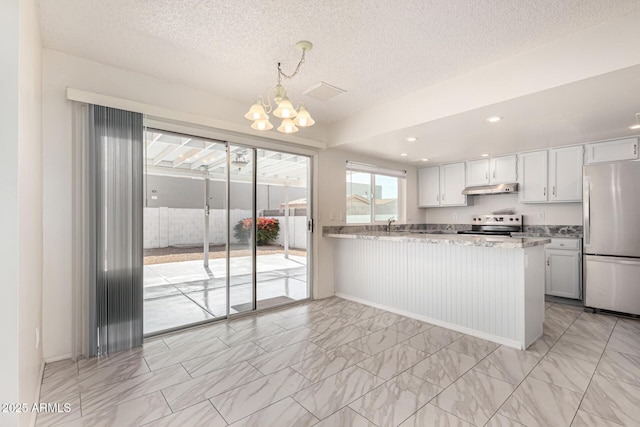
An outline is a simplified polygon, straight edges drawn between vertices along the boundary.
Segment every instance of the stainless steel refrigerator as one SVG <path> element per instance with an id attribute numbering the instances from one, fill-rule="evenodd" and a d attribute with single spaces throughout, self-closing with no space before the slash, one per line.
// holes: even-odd
<path id="1" fill-rule="evenodd" d="M 595 308 L 635 314 L 640 314 L 640 161 L 628 161 L 585 166 L 583 191 L 584 235 L 583 243 L 584 265 L 584 286 L 585 306 Z"/>

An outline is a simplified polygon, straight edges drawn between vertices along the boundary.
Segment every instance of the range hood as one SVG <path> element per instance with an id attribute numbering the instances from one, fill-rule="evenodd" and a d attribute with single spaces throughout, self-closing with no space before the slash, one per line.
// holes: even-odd
<path id="1" fill-rule="evenodd" d="M 466 187 L 462 192 L 463 195 L 482 195 L 497 194 L 514 193 L 518 191 L 518 183 L 508 183 L 506 184 L 498 184 L 482 186 Z"/>

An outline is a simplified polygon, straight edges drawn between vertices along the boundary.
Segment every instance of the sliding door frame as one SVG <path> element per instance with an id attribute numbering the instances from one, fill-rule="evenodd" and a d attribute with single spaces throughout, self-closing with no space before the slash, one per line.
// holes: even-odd
<path id="1" fill-rule="evenodd" d="M 191 328 L 218 321 L 238 318 L 284 306 L 310 300 L 314 298 L 317 274 L 315 270 L 315 257 L 317 253 L 317 241 L 314 230 L 316 214 L 317 178 L 315 173 L 318 161 L 318 154 L 316 150 L 264 138 L 245 135 L 192 125 L 167 121 L 154 117 L 144 117 L 144 124 L 145 128 L 186 136 L 190 136 L 214 141 L 226 144 L 226 278 L 226 317 L 218 317 L 187 325 L 183 328 L 175 328 L 145 335 L 146 338 L 178 330 Z M 307 297 L 284 305 L 262 309 L 257 309 L 257 153 L 257 149 L 262 149 L 300 156 L 308 158 L 308 173 L 307 240 Z M 252 269 L 252 310 L 231 314 L 230 244 L 231 240 L 231 216 L 230 212 L 231 192 L 231 160 L 230 149 L 232 145 L 252 150 L 253 167 L 252 180 L 252 199 L 253 241 L 251 247 Z"/>

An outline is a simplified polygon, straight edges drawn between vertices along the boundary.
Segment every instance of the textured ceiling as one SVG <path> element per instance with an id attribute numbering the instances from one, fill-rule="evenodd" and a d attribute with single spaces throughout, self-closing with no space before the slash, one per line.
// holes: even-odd
<path id="1" fill-rule="evenodd" d="M 325 0 L 321 1 L 193 0 L 39 0 L 44 46 L 87 59 L 225 95 L 250 104 L 257 94 L 275 83 L 276 63 L 281 60 L 285 72 L 291 72 L 300 57 L 294 46 L 299 39 L 311 40 L 314 45 L 299 76 L 284 85 L 299 97 L 309 87 L 321 80 L 349 91 L 325 103 L 305 96 L 304 101 L 318 122 L 327 123 L 502 59 L 640 9 L 639 0 L 527 0 L 515 1 L 493 0 L 460 1 L 442 0 L 373 1 Z"/>

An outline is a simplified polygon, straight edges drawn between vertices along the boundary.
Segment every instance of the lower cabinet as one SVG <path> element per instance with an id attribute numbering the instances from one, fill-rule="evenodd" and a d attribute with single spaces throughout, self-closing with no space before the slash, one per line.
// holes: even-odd
<path id="1" fill-rule="evenodd" d="M 549 295 L 574 299 L 582 299 L 582 264 L 581 239 L 552 239 L 551 243 L 546 246 L 546 294 Z"/>

